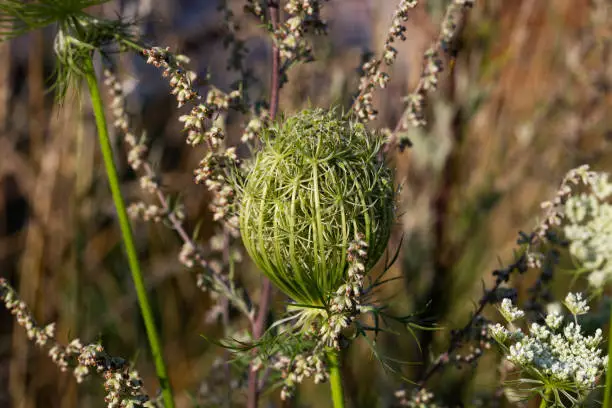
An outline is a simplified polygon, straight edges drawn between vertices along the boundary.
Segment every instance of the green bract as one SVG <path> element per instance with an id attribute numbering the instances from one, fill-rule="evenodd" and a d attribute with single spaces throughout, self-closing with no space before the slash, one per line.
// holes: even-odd
<path id="1" fill-rule="evenodd" d="M 54 42 L 54 49 L 57 59 L 54 85 L 59 101 L 63 98 L 68 89 L 78 90 L 79 86 L 78 81 L 82 79 L 88 74 L 88 63 L 94 50 L 102 52 L 102 48 L 111 45 L 124 45 L 132 39 L 130 24 L 121 20 L 109 20 L 95 17 L 89 14 L 85 10 L 90 7 L 108 2 L 110 0 L 34 0 L 30 1 L 16 0 L 0 0 L 0 41 L 13 38 L 34 30 L 41 29 L 53 24 L 57 24 L 57 32 Z"/>
<path id="2" fill-rule="evenodd" d="M 395 199 L 392 172 L 381 158 L 381 139 L 369 133 L 363 124 L 340 120 L 335 112 L 318 109 L 304 111 L 267 130 L 262 137 L 263 146 L 256 156 L 254 165 L 245 182 L 240 203 L 240 228 L 245 247 L 256 264 L 278 287 L 300 305 L 325 305 L 327 297 L 346 281 L 347 267 L 347 248 L 358 233 L 363 233 L 369 246 L 367 271 L 377 262 L 386 247 L 394 217 Z"/>

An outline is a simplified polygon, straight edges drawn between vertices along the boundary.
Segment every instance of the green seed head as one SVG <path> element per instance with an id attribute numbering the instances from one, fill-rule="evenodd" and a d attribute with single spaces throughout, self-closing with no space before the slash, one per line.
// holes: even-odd
<path id="1" fill-rule="evenodd" d="M 278 287 L 299 304 L 310 305 L 325 305 L 327 297 L 346 281 L 348 246 L 358 233 L 364 234 L 368 246 L 368 270 L 377 262 L 386 247 L 394 217 L 395 199 L 392 172 L 380 157 L 381 140 L 368 132 L 363 125 L 338 119 L 336 112 L 318 109 L 303 111 L 264 133 L 262 150 L 256 156 L 254 166 L 245 181 L 240 204 L 240 228 L 245 247 L 256 264 Z"/>

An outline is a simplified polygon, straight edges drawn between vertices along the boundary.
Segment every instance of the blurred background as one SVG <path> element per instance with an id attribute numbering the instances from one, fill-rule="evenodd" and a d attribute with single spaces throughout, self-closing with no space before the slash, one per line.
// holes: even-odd
<path id="1" fill-rule="evenodd" d="M 401 254 L 391 273 L 404 279 L 386 286 L 381 295 L 395 313 L 421 312 L 447 329 L 464 325 L 496 267 L 511 260 L 518 231 L 531 229 L 540 213 L 539 203 L 551 196 L 568 169 L 586 163 L 599 170 L 611 170 L 612 132 L 612 11 L 609 0 L 477 0 L 458 42 L 452 72 L 445 72 L 442 87 L 428 102 L 429 125 L 423 130 L 407 132 L 415 146 L 393 157 L 402 189 L 399 222 L 390 248 L 395 248 L 403 235 Z M 0 274 L 14 284 L 41 323 L 57 321 L 59 341 L 78 337 L 87 342 L 101 340 L 109 353 L 133 360 L 152 393 L 158 388 L 121 243 L 119 230 L 98 151 L 93 117 L 87 99 L 70 98 L 59 107 L 47 85 L 53 70 L 52 30 L 30 34 L 0 46 Z M 195 276 L 176 261 L 181 243 L 165 226 L 133 222 L 179 407 L 217 406 L 210 402 L 214 394 L 227 395 L 228 383 L 218 379 L 218 360 L 225 352 L 202 337 L 222 338 L 223 326 L 206 317 L 212 302 L 195 286 Z M 329 22 L 329 36 L 313 38 L 316 61 L 293 68 L 280 96 L 280 112 L 288 114 L 308 105 L 326 107 L 334 103 L 349 106 L 358 84 L 358 68 L 364 51 L 380 51 L 398 0 L 336 0 L 324 3 L 324 16 Z M 130 92 L 127 100 L 137 129 L 150 137 L 150 158 L 169 190 L 182 196 L 192 228 L 202 218 L 202 244 L 214 233 L 205 187 L 193 184 L 192 172 L 205 152 L 186 146 L 169 86 L 156 70 L 135 58 L 122 60 L 123 78 Z M 210 71 L 212 82 L 225 91 L 236 78 L 226 68 L 228 53 L 223 46 L 226 28 L 216 0 L 129 0 L 111 2 L 90 11 L 111 17 L 118 15 L 136 19 L 148 44 L 168 46 L 191 57 L 192 68 L 203 75 Z M 46 355 L 31 345 L 6 310 L 0 308 L 0 407 L 104 407 L 102 385 L 95 380 L 78 387 L 70 373 L 61 374 Z M 423 51 L 434 41 L 448 0 L 424 0 L 411 15 L 389 88 L 376 94 L 381 117 L 371 126 L 394 128 L 405 106 L 402 101 L 419 79 Z M 438 395 L 452 406 L 509 406 L 500 395 L 499 357 L 493 352 L 482 358 L 478 367 L 449 368 L 431 384 L 444 384 Z M 344 358 L 347 393 L 352 407 L 392 407 L 402 379 L 379 368 L 366 343 L 355 343 Z M 268 93 L 270 43 L 256 20 L 242 12 L 243 0 L 229 0 L 248 49 L 247 61 L 257 79 L 253 95 Z M 415 363 L 427 361 L 429 354 L 420 352 L 412 335 L 400 330 L 398 335 L 380 336 L 376 344 L 382 355 Z M 328 387 L 304 384 L 291 406 L 328 407 Z M 120 142 L 115 150 L 123 176 L 123 190 L 130 201 L 143 198 L 136 178 L 127 165 Z M 417 334 L 422 347 L 434 356 L 446 348 L 449 330 Z M 246 259 L 239 267 L 240 278 L 256 299 L 261 277 Z M 229 117 L 230 145 L 238 142 L 244 117 Z M 512 280 L 522 297 L 537 277 L 534 272 Z M 426 365 L 393 365 L 409 379 L 417 379 Z M 235 407 L 245 403 L 239 387 L 231 395 Z M 280 406 L 275 393 L 269 394 L 263 406 Z M 234 328 L 246 327 L 238 317 L 231 320 Z M 273 305 L 280 311 L 283 299 L 277 298 Z"/>

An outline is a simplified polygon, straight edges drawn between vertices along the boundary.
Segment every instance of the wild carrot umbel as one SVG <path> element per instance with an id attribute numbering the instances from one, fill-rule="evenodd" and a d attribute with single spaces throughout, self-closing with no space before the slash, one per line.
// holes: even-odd
<path id="1" fill-rule="evenodd" d="M 257 265 L 277 286 L 297 303 L 306 306 L 326 306 L 329 302 L 328 297 L 346 281 L 349 264 L 346 256 L 350 243 L 358 233 L 363 233 L 369 256 L 365 269 L 370 269 L 381 256 L 386 246 L 394 216 L 394 188 L 390 169 L 377 156 L 382 143 L 359 123 L 344 122 L 335 118 L 335 111 L 312 110 L 303 112 L 288 119 L 281 125 L 271 128 L 262 135 L 263 148 L 256 156 L 255 163 L 240 192 L 240 230 L 246 249 Z"/>
<path id="2" fill-rule="evenodd" d="M 580 294 L 569 293 L 566 297 L 565 304 L 574 320 L 563 326 L 564 316 L 555 310 L 547 314 L 543 323 L 531 323 L 528 335 L 518 329 L 515 322 L 524 316 L 524 312 L 513 306 L 509 298 L 504 299 L 500 310 L 508 323 L 508 327 L 498 324 L 489 328 L 491 335 L 503 350 L 506 359 L 521 370 L 521 378 L 511 384 L 525 394 L 538 393 L 542 396 L 541 406 L 565 406 L 564 401 L 572 402 L 572 407 L 582 403 L 586 397 L 597 385 L 599 379 L 605 370 L 608 357 L 602 355 L 602 351 L 599 347 L 603 340 L 602 329 L 597 329 L 593 335 L 585 335 L 576 319 L 577 315 L 584 314 L 589 309 Z"/>
<path id="3" fill-rule="evenodd" d="M 271 128 L 262 135 L 262 148 L 256 155 L 254 165 L 239 193 L 240 207 L 240 228 L 245 248 L 258 267 L 275 285 L 295 302 L 294 310 L 300 325 L 307 331 L 313 326 L 321 328 L 321 340 L 331 349 L 328 354 L 335 407 L 343 403 L 337 353 L 341 331 L 351 323 L 344 309 L 359 308 L 351 302 L 362 294 L 363 277 L 374 265 L 385 250 L 395 215 L 395 193 L 391 171 L 378 155 L 383 142 L 375 135 L 370 134 L 361 123 L 347 122 L 337 118 L 337 112 L 318 109 L 302 112 Z"/>

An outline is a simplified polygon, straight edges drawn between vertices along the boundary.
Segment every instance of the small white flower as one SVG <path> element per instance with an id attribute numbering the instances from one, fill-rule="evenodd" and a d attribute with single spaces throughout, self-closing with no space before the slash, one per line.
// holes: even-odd
<path id="1" fill-rule="evenodd" d="M 514 321 L 523 317 L 525 312 L 513 306 L 512 301 L 508 298 L 504 298 L 502 301 L 501 306 L 499 310 L 503 317 L 510 323 Z"/>
<path id="2" fill-rule="evenodd" d="M 489 325 L 488 327 L 488 331 L 492 338 L 496 340 L 498 343 L 503 344 L 507 341 L 510 336 L 511 333 L 502 325 L 498 323 L 494 324 L 496 325 Z"/>
<path id="3" fill-rule="evenodd" d="M 556 312 L 552 312 L 547 315 L 545 321 L 549 328 L 553 330 L 557 330 L 561 325 L 563 321 L 563 317 L 560 313 Z"/>
<path id="4" fill-rule="evenodd" d="M 574 293 L 569 292 L 564 300 L 564 304 L 573 315 L 576 316 L 585 314 L 589 311 L 590 307 L 588 305 L 586 300 L 583 300 L 582 293 Z"/>

